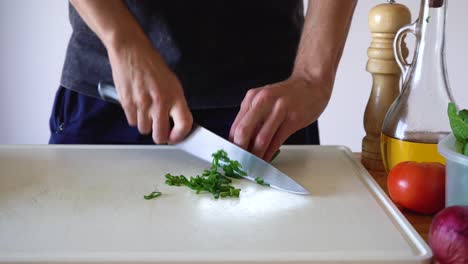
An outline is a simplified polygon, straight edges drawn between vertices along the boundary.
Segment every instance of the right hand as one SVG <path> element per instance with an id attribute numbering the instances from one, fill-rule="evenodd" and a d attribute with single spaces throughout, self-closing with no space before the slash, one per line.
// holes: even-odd
<path id="1" fill-rule="evenodd" d="M 168 67 L 160 55 L 146 38 L 127 40 L 108 49 L 108 53 L 112 69 L 112 73 L 117 92 L 128 122 L 132 126 L 137 126 L 140 134 L 149 134 L 152 130 L 152 138 L 156 144 L 173 144 L 182 140 L 190 131 L 192 127 L 193 119 L 186 102 L 181 84 L 175 75 Z M 170 118 L 172 118 L 174 126 L 170 128 Z"/>

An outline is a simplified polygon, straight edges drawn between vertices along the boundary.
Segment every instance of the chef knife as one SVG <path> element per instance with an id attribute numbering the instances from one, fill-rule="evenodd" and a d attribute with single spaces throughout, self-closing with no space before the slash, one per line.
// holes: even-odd
<path id="1" fill-rule="evenodd" d="M 244 178 L 255 181 L 257 177 L 261 179 L 271 187 L 280 190 L 298 194 L 310 194 L 310 192 L 294 180 L 270 164 L 254 155 L 197 124 L 194 124 L 191 133 L 182 141 L 174 145 L 180 149 L 207 162 L 211 162 L 212 158 L 212 153 L 222 149 L 227 152 L 230 158 L 237 161 L 241 164 L 243 169 L 247 174 Z M 99 83 L 97 90 L 100 98 L 108 102 L 120 104 L 117 92 L 113 85 L 105 83 Z"/>

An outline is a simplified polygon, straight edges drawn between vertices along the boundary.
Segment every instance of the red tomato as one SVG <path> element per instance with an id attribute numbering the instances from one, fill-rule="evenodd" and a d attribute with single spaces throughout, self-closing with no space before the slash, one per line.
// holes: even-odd
<path id="1" fill-rule="evenodd" d="M 433 163 L 425 162 L 421 163 L 417 162 L 408 161 L 397 164 L 388 174 L 387 184 L 390 197 L 397 205 L 415 212 L 426 214 L 433 214 L 444 208 L 445 204 L 445 166 L 439 163 Z"/>

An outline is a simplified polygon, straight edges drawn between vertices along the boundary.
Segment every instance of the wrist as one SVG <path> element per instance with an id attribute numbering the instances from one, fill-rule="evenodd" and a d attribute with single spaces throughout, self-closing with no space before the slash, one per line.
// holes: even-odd
<path id="1" fill-rule="evenodd" d="M 137 27 L 133 29 L 127 26 L 120 27 L 116 27 L 113 29 L 108 31 L 101 36 L 101 40 L 109 53 L 119 53 L 119 50 L 127 49 L 132 46 L 139 44 L 149 43 L 148 39 L 142 30 Z"/>
<path id="2" fill-rule="evenodd" d="M 139 58 L 135 63 L 142 59 L 147 59 L 151 58 L 150 60 L 161 69 L 166 66 L 163 58 L 156 48 L 154 48 L 151 42 L 145 34 L 144 32 L 134 32 L 132 33 L 119 33 L 110 38 L 106 44 L 103 44 L 106 46 L 107 52 L 110 58 L 113 58 L 118 60 L 124 58 L 131 58 L 129 57 Z"/>
<path id="3" fill-rule="evenodd" d="M 335 75 L 334 71 L 332 69 L 318 66 L 312 67 L 296 67 L 299 65 L 297 63 L 289 79 L 295 82 L 301 83 L 309 92 L 309 94 L 313 96 L 313 100 L 310 101 L 316 105 L 316 109 L 320 109 L 320 111 L 323 111 L 327 105 L 331 97 L 332 93 Z"/>
<path id="4" fill-rule="evenodd" d="M 305 83 L 305 85 L 311 89 L 315 89 L 319 88 L 324 97 L 330 98 L 331 94 L 335 77 L 335 73 L 333 70 L 322 68 L 309 69 L 307 68 L 295 68 L 292 73 L 289 79 L 299 81 Z"/>
<path id="5" fill-rule="evenodd" d="M 292 78 L 302 79 L 315 82 L 319 80 L 326 82 L 333 82 L 335 77 L 336 69 L 330 65 L 326 65 L 326 63 L 314 63 L 314 65 L 307 65 L 305 62 L 297 61 L 296 62 L 291 75 Z"/>

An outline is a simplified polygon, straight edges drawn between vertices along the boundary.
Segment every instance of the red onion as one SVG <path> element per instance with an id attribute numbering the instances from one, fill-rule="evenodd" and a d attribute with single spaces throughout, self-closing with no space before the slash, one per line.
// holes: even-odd
<path id="1" fill-rule="evenodd" d="M 429 243 L 434 255 L 434 258 L 441 264 L 468 264 L 468 206 L 452 206 L 444 209 L 435 216 L 432 222 L 429 232 Z"/>

